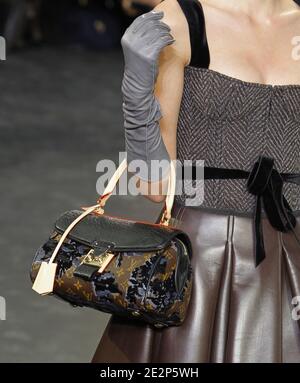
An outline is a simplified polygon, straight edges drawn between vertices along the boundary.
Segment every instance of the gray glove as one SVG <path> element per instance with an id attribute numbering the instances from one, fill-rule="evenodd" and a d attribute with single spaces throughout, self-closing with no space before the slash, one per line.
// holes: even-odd
<path id="1" fill-rule="evenodd" d="M 136 18 L 126 30 L 121 40 L 124 56 L 125 63 L 124 74 L 122 83 L 124 124 L 125 130 L 125 143 L 126 147 L 128 164 L 133 160 L 143 160 L 147 165 L 147 169 L 141 168 L 139 173 L 139 177 L 144 180 L 151 181 L 158 181 L 164 178 L 169 170 L 169 164 L 170 158 L 161 136 L 160 127 L 158 122 L 162 115 L 159 103 L 154 94 L 154 88 L 158 73 L 158 59 L 160 51 L 166 46 L 175 41 L 171 35 L 169 26 L 160 20 L 163 16 L 163 12 L 150 11 Z M 162 163 L 162 175 L 157 171 L 151 170 L 151 160 L 164 160 Z"/>

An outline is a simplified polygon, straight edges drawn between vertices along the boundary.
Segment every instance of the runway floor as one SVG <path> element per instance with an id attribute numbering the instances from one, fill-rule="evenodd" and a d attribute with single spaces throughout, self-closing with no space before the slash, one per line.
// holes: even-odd
<path id="1" fill-rule="evenodd" d="M 96 198 L 97 162 L 105 158 L 118 161 L 119 151 L 124 151 L 124 140 L 121 105 L 121 85 L 123 62 L 121 52 L 117 50 L 106 53 L 49 47 L 23 51 L 8 56 L 6 62 L 0 62 L 1 105 L 0 110 L 0 201 L 1 205 L 0 226 L 1 261 L 0 268 L 0 295 L 6 299 L 7 313 L 5 321 L 0 321 L 0 362 L 89 362 L 110 316 L 90 309 L 75 308 L 52 297 L 41 297 L 32 291 L 29 276 L 30 265 L 36 249 L 47 239 L 55 220 L 62 212 L 94 203 Z M 106 211 L 112 214 L 154 220 L 162 205 L 152 203 L 143 197 L 113 196 L 108 203 Z"/>

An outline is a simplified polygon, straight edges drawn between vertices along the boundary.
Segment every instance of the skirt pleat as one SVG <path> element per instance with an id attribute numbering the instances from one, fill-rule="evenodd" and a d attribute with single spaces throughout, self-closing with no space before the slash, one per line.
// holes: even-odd
<path id="1" fill-rule="evenodd" d="M 132 319 L 125 319 L 112 315 L 93 358 L 93 362 L 178 362 L 255 363 L 300 362 L 300 334 L 299 321 L 293 319 L 292 311 L 296 309 L 292 302 L 293 297 L 300 296 L 300 247 L 292 233 L 280 233 L 273 228 L 265 216 L 262 220 L 262 224 L 266 258 L 257 268 L 254 262 L 254 246 L 253 221 L 251 217 L 224 213 L 185 206 L 175 203 L 173 207 L 172 214 L 174 224 L 187 232 L 192 241 L 193 251 L 192 263 L 193 271 L 193 285 L 192 294 L 185 321 L 181 326 L 158 329 Z M 300 217 L 297 217 L 296 230 L 300 238 Z"/>

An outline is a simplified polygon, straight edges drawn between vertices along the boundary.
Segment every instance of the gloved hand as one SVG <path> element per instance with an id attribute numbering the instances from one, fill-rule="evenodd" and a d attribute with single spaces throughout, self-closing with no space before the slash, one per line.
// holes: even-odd
<path id="1" fill-rule="evenodd" d="M 160 127 L 158 122 L 162 115 L 159 103 L 154 94 L 154 88 L 158 73 L 158 58 L 162 49 L 175 41 L 170 33 L 170 27 L 160 20 L 163 16 L 163 12 L 150 11 L 136 18 L 133 22 L 126 30 L 121 40 L 125 62 L 124 73 L 122 84 L 123 102 L 122 106 L 124 115 L 125 141 L 128 165 L 133 160 L 143 160 L 147 165 L 147 169 L 141 168 L 139 173 L 139 177 L 144 180 L 151 181 L 159 181 L 168 173 L 170 159 L 161 136 Z M 162 175 L 157 171 L 151 170 L 151 160 L 163 160 Z"/>

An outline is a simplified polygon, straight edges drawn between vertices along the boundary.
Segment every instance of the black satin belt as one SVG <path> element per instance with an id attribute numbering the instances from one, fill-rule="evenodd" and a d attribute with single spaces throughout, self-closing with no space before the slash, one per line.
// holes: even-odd
<path id="1" fill-rule="evenodd" d="M 294 229 L 297 221 L 289 204 L 283 194 L 283 186 L 284 182 L 300 185 L 300 173 L 279 173 L 274 167 L 274 159 L 262 156 L 260 156 L 250 172 L 238 169 L 234 169 L 210 167 L 204 167 L 204 179 L 247 179 L 247 190 L 256 197 L 254 212 L 255 248 L 255 263 L 257 267 L 265 258 L 265 252 L 261 219 L 262 211 L 262 201 L 267 218 L 271 225 L 277 230 L 281 232 L 287 232 L 292 231 L 300 246 L 300 241 Z M 196 166 L 192 165 L 192 178 L 196 180 Z"/>

